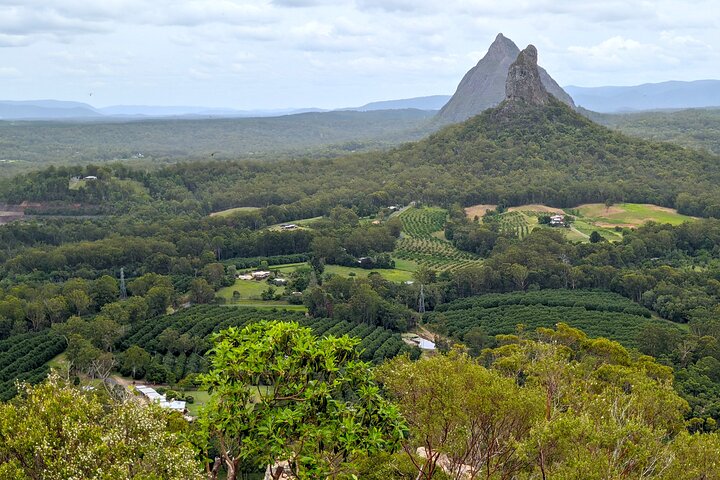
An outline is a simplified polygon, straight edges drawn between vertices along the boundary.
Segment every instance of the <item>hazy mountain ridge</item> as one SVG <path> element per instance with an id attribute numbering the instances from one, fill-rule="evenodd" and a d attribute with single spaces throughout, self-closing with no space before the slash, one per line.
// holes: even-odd
<path id="1" fill-rule="evenodd" d="M 393 109 L 405 109 L 410 108 L 422 110 L 440 110 L 448 101 L 452 97 L 449 95 L 432 95 L 405 99 L 391 100 L 372 102 L 359 107 L 349 108 L 347 110 L 367 111 Z"/>
<path id="2" fill-rule="evenodd" d="M 0 101 L 0 120 L 9 119 L 66 119 L 82 117 L 91 118 L 101 117 L 102 113 L 90 105 L 84 103 L 53 100 L 39 100 L 35 101 Z"/>
<path id="3" fill-rule="evenodd" d="M 565 87 L 575 100 L 578 105 L 587 109 L 603 113 L 615 113 L 631 111 L 645 111 L 649 110 L 699 108 L 720 106 L 720 80 L 699 80 L 690 82 L 676 81 L 670 81 L 658 83 L 650 83 L 634 86 L 620 86 L 586 87 L 569 86 Z"/>

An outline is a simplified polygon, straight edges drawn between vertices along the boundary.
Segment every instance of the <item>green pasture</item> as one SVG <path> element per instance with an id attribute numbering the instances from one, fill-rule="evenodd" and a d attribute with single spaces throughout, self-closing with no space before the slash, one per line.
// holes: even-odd
<path id="1" fill-rule="evenodd" d="M 245 280 L 237 279 L 232 286 L 222 288 L 217 293 L 218 296 L 224 299 L 228 302 L 232 301 L 233 292 L 237 290 L 240 294 L 240 300 L 247 300 L 251 299 L 259 301 L 261 293 L 267 289 L 269 285 L 265 281 Z"/>
<path id="2" fill-rule="evenodd" d="M 582 205 L 573 209 L 579 212 L 581 216 L 587 219 L 593 223 L 616 225 L 639 226 L 649 221 L 678 225 L 694 218 L 678 213 L 676 210 L 649 204 L 622 203 L 609 206 L 609 207 L 604 204 L 590 204 Z"/>
<path id="3" fill-rule="evenodd" d="M 225 217 L 230 216 L 236 213 L 244 211 L 254 211 L 259 209 L 259 207 L 236 207 L 225 210 L 211 213 L 210 214 L 211 217 Z"/>
<path id="4" fill-rule="evenodd" d="M 384 278 L 389 281 L 396 282 L 402 282 L 414 279 L 413 278 L 412 271 L 406 270 L 402 270 L 397 268 L 393 269 L 367 269 L 333 265 L 326 265 L 324 272 L 326 274 L 331 274 L 343 276 L 367 277 L 372 272 L 380 274 Z"/>

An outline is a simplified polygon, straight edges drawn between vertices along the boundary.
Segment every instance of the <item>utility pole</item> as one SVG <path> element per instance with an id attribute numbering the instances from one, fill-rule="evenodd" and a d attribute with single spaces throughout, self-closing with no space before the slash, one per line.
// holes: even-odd
<path id="1" fill-rule="evenodd" d="M 424 286 L 425 285 L 421 284 L 419 299 L 418 306 L 418 312 L 422 314 L 423 313 L 425 313 L 425 303 Z"/>
<path id="2" fill-rule="evenodd" d="M 123 300 L 127 298 L 127 293 L 125 279 L 124 272 L 124 268 L 121 268 L 120 275 L 120 296 L 121 300 Z"/>

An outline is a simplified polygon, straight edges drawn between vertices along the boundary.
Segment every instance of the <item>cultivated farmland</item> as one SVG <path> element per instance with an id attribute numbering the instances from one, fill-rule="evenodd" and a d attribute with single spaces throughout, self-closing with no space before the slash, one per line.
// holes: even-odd
<path id="1" fill-rule="evenodd" d="M 403 225 L 403 234 L 397 245 L 393 255 L 399 259 L 412 261 L 418 264 L 423 265 L 438 271 L 459 269 L 480 262 L 479 257 L 470 253 L 461 251 L 454 247 L 451 243 L 444 239 L 444 227 L 448 213 L 444 209 L 423 207 L 425 208 L 410 208 L 400 215 Z"/>

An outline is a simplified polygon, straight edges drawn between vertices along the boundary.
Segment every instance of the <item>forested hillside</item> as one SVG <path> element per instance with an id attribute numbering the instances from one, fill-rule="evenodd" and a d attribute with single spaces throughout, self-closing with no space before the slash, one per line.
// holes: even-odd
<path id="1" fill-rule="evenodd" d="M 264 118 L 216 119 L 174 119 L 86 121 L 0 121 L 0 178 L 24 171 L 41 168 L 50 165 L 71 165 L 117 161 L 148 168 L 152 168 L 184 160 L 233 159 L 258 156 L 267 159 L 312 153 L 320 156 L 345 154 L 356 151 L 377 150 L 420 138 L 430 131 L 427 122 L 434 112 L 408 109 L 361 112 L 347 111 L 311 113 Z"/>
<path id="2" fill-rule="evenodd" d="M 0 199 L 9 203 L 48 201 L 102 205 L 101 211 L 129 211 L 131 205 L 150 205 L 155 209 L 179 209 L 201 213 L 241 206 L 265 207 L 273 204 L 273 214 L 279 221 L 318 216 L 338 204 L 357 207 L 363 213 L 391 203 L 407 203 L 414 200 L 443 205 L 488 203 L 510 205 L 537 203 L 568 207 L 581 203 L 606 201 L 648 203 L 678 208 L 681 213 L 704 216 L 720 215 L 720 157 L 709 153 L 629 137 L 593 123 L 559 102 L 546 107 L 528 106 L 506 116 L 493 109 L 460 124 L 451 126 L 425 139 L 389 151 L 322 159 L 308 159 L 271 162 L 200 162 L 186 163 L 147 173 L 116 166 L 86 169 L 85 173 L 97 173 L 101 180 L 83 188 L 71 189 L 67 182 L 76 169 L 51 169 L 31 174 L 0 186 Z"/>
<path id="3" fill-rule="evenodd" d="M 585 112 L 591 119 L 599 123 L 627 134 L 655 141 L 664 141 L 696 149 L 704 149 L 720 155 L 720 109 L 706 108 L 708 109 L 696 109 L 619 114 L 600 114 L 593 112 Z"/>

